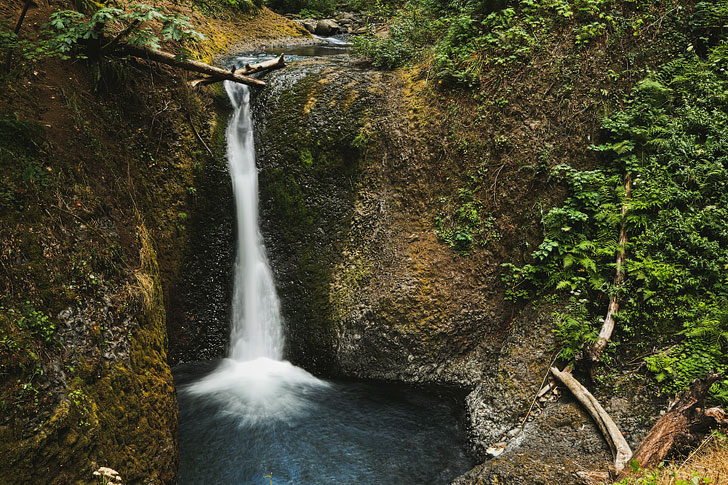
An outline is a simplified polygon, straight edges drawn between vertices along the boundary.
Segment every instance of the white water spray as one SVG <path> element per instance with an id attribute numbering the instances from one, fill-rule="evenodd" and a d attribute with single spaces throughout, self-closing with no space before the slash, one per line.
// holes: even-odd
<path id="1" fill-rule="evenodd" d="M 237 254 L 234 275 L 234 290 L 232 302 L 232 317 L 230 351 L 230 358 L 241 362 L 260 357 L 281 361 L 284 343 L 279 302 L 258 224 L 258 188 L 252 120 L 249 102 L 250 94 L 248 86 L 226 81 L 225 87 L 235 110 L 227 128 L 227 156 L 236 204 L 237 226 Z"/>
<path id="2" fill-rule="evenodd" d="M 258 187 L 252 121 L 249 104 L 250 94 L 248 87 L 227 81 L 224 86 L 235 109 L 226 132 L 228 162 L 236 205 L 237 239 L 237 252 L 234 275 L 230 348 L 229 355 L 213 373 L 187 387 L 184 391 L 197 395 L 211 395 L 226 406 L 227 412 L 240 416 L 243 423 L 248 424 L 271 419 L 290 419 L 308 407 L 307 390 L 313 387 L 329 387 L 327 383 L 282 359 L 284 342 L 280 304 L 258 224 Z"/>

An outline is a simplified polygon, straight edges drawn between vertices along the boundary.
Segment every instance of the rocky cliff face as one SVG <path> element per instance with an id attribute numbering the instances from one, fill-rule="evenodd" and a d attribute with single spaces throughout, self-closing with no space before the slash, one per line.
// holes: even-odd
<path id="1" fill-rule="evenodd" d="M 453 386 L 471 392 L 465 402 L 474 453 L 484 458 L 487 447 L 507 448 L 498 460 L 487 462 L 460 479 L 459 483 L 580 483 L 579 470 L 602 468 L 610 461 L 609 450 L 589 418 L 567 398 L 527 413 L 553 359 L 552 313 L 563 307 L 557 301 L 535 307 L 516 305 L 505 298 L 501 263 L 519 260 L 538 242 L 538 202 L 559 199 L 559 188 L 542 182 L 541 175 L 521 168 L 544 157 L 539 148 L 547 120 L 535 119 L 521 125 L 509 119 L 488 127 L 481 123 L 471 102 L 455 97 L 443 102 L 415 72 L 380 73 L 340 58 L 300 62 L 268 77 L 271 87 L 256 98 L 256 141 L 259 155 L 262 222 L 283 304 L 289 338 L 288 355 L 294 362 L 328 375 Z M 481 242 L 465 247 L 450 244 L 438 221 L 453 221 L 464 207 L 476 207 L 481 227 L 473 229 Z M 637 441 L 643 428 L 626 418 L 625 403 L 607 401 L 606 406 Z M 576 163 L 589 163 L 577 147 L 585 133 L 565 135 L 562 150 Z M 595 129 L 595 124 L 584 124 L 584 131 Z M 555 111 L 544 116 L 561 117 Z"/>
<path id="2" fill-rule="evenodd" d="M 162 274 L 170 276 L 177 257 L 170 251 L 157 251 L 158 238 L 170 237 L 181 245 L 187 237 L 176 215 L 190 207 L 182 195 L 195 160 L 195 139 L 176 128 L 176 117 L 160 115 L 152 127 L 143 115 L 149 106 L 165 106 L 156 91 L 133 90 L 129 84 L 112 94 L 92 90 L 92 74 L 84 65 L 67 68 L 54 60 L 37 67 L 38 82 L 19 92 L 5 94 L 2 101 L 14 111 L 16 119 L 4 117 L 0 122 L 3 149 L 2 164 L 4 199 L 0 260 L 4 268 L 0 323 L 2 335 L 1 361 L 4 377 L 0 391 L 3 410 L 0 426 L 0 475 L 5 483 L 60 483 L 93 481 L 92 472 L 100 466 L 113 467 L 126 481 L 171 482 L 175 477 L 177 407 L 167 355 L 166 312 Z M 180 90 L 169 77 L 159 89 Z M 160 144 L 158 153 L 147 135 L 154 131 Z M 114 82 L 109 71 L 101 74 L 107 82 Z M 173 145 L 181 151 L 171 157 Z M 175 174 L 159 184 L 169 171 Z"/>
<path id="3" fill-rule="evenodd" d="M 208 89 L 193 92 L 179 72 L 139 61 L 106 59 L 98 63 L 48 59 L 19 66 L 0 83 L 0 416 L 0 483 L 97 483 L 92 471 L 104 466 L 117 470 L 125 483 L 175 483 L 177 463 L 177 405 L 169 362 L 221 356 L 227 334 L 228 277 L 233 255 L 232 204 L 224 154 L 224 131 L 229 111 L 224 93 Z M 239 24 L 192 15 L 208 34 L 208 43 L 201 47 L 207 57 L 236 42 L 302 34 L 301 28 L 265 9 Z M 46 20 L 53 7 L 47 4 L 30 10 L 22 34 L 32 36 Z M 0 19 L 16 19 L 15 6 L 0 4 Z"/>

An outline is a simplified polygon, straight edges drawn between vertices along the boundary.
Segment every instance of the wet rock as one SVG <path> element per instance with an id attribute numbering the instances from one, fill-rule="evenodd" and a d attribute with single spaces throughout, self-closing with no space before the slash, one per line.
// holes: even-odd
<path id="1" fill-rule="evenodd" d="M 341 30 L 340 26 L 335 20 L 331 19 L 320 19 L 316 24 L 314 34 L 322 36 L 330 36 L 338 34 Z"/>
<path id="2" fill-rule="evenodd" d="M 304 19 L 300 20 L 297 20 L 298 23 L 305 28 L 308 32 L 313 33 L 315 33 L 317 24 L 319 22 L 315 19 Z"/>
<path id="3" fill-rule="evenodd" d="M 576 402 L 569 400 L 551 404 L 534 420 L 526 425 L 522 433 L 508 443 L 504 453 L 499 454 L 497 458 L 487 461 L 454 481 L 453 485 L 484 484 L 541 484 L 546 485 L 557 484 L 583 484 L 583 479 L 576 473 L 584 470 L 607 469 L 611 462 L 611 451 L 591 419 Z"/>
<path id="4" fill-rule="evenodd" d="M 321 374 L 361 378 L 451 385 L 470 392 L 466 399 L 467 421 L 474 453 L 484 459 L 489 449 L 500 456 L 473 470 L 458 483 L 578 483 L 578 467 L 600 467 L 610 459 L 607 446 L 589 419 L 571 402 L 545 402 L 531 411 L 524 430 L 518 431 L 552 361 L 552 313 L 563 308 L 563 304 L 528 306 L 519 313 L 505 304 L 499 291 L 501 269 L 487 250 L 461 259 L 437 237 L 432 224 L 433 207 L 440 208 L 427 169 L 440 163 L 435 152 L 417 141 L 406 124 L 406 107 L 402 105 L 396 75 L 372 72 L 339 59 L 322 61 L 305 61 L 267 76 L 268 88 L 253 99 L 261 192 L 261 222 L 283 306 L 291 360 Z"/>
<path id="5" fill-rule="evenodd" d="M 499 440 L 504 434 L 520 425 L 534 397 L 540 388 L 550 360 L 550 348 L 552 344 L 551 328 L 552 324 L 550 315 L 554 307 L 528 307 L 514 319 L 510 332 L 499 353 L 490 356 L 492 360 L 484 377 L 466 399 L 470 424 L 471 438 L 475 446 L 475 453 L 482 453 L 484 447 Z"/>

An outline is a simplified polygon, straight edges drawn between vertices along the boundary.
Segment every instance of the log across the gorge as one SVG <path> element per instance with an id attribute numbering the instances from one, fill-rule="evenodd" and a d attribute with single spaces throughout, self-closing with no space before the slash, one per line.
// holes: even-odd
<path id="1" fill-rule="evenodd" d="M 712 373 L 702 379 L 696 379 L 691 385 L 655 424 L 635 452 L 632 459 L 637 461 L 641 467 L 646 468 L 656 466 L 667 457 L 669 453 L 677 448 L 683 447 L 687 448 L 698 443 L 709 429 L 717 424 L 726 424 L 725 413 L 717 408 L 703 409 L 703 403 L 711 386 L 720 376 L 716 373 Z"/>
<path id="2" fill-rule="evenodd" d="M 284 55 L 280 55 L 279 57 L 255 64 L 247 64 L 241 69 L 235 69 L 227 72 L 236 75 L 248 76 L 248 75 L 259 72 L 269 70 L 273 70 L 285 67 L 286 64 Z M 204 78 L 196 79 L 190 82 L 191 86 L 205 85 L 210 84 L 224 80 L 223 78 L 218 77 L 215 75 L 211 75 Z"/>
<path id="3" fill-rule="evenodd" d="M 228 80 L 252 86 L 262 87 L 266 85 L 264 82 L 254 78 L 216 67 L 197 61 L 179 58 L 173 54 L 166 52 L 148 49 L 125 44 L 120 46 L 114 51 L 122 55 L 128 55 L 140 58 L 152 60 L 158 62 L 186 70 L 208 75 L 218 81 L 224 80 Z"/>

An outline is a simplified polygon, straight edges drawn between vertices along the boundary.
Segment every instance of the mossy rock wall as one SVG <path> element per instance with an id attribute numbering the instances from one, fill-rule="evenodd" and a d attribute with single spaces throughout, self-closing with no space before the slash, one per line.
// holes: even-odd
<path id="1" fill-rule="evenodd" d="M 334 351 L 337 339 L 329 297 L 332 276 L 350 229 L 360 177 L 363 155 L 358 141 L 368 114 L 377 104 L 368 90 L 373 74 L 356 69 L 342 69 L 323 61 L 304 61 L 274 73 L 266 79 L 271 87 L 254 96 L 255 130 L 258 163 L 260 167 L 259 182 L 262 225 L 282 301 L 287 330 L 287 355 L 295 361 L 322 372 L 331 372 L 335 366 Z"/>
<path id="2" fill-rule="evenodd" d="M 473 454 L 484 458 L 486 448 L 509 437 L 509 458 L 491 462 L 464 476 L 459 483 L 498 483 L 525 479 L 518 466 L 528 470 L 526 483 L 575 483 L 578 469 L 602 466 L 610 461 L 609 452 L 595 427 L 573 402 L 558 402 L 546 413 L 532 412 L 523 433 L 519 431 L 554 356 L 553 314 L 564 309 L 564 301 L 552 300 L 547 304 L 518 303 L 506 299 L 501 262 L 523 261 L 541 238 L 539 203 L 554 203 L 562 197 L 561 188 L 548 182 L 544 171 L 530 170 L 538 164 L 556 163 L 553 150 L 544 155 L 551 132 L 538 130 L 540 124 L 517 129 L 520 112 L 511 116 L 493 105 L 475 102 L 467 92 L 446 97 L 415 69 L 380 74 L 342 60 L 322 59 L 294 64 L 267 77 L 269 88 L 254 99 L 261 200 L 261 222 L 282 302 L 288 330 L 288 355 L 294 362 L 324 374 L 358 378 L 446 385 L 469 391 L 465 404 Z M 465 192 L 485 220 L 493 221 L 489 238 L 466 251 L 452 246 L 438 233 L 437 218 L 455 211 Z M 578 164 L 588 165 L 590 155 L 581 140 L 596 137 L 596 124 L 591 118 L 574 134 L 558 110 L 549 113 L 565 142 L 558 153 Z M 560 446 L 538 451 L 545 443 L 536 439 L 543 432 L 560 436 Z M 644 428 L 622 419 L 620 423 L 637 437 Z M 611 413 L 624 417 L 618 402 L 605 400 Z M 549 470 L 536 470 L 544 462 Z M 563 459 L 573 447 L 573 457 Z"/>
<path id="3" fill-rule="evenodd" d="M 126 483 L 174 483 L 177 463 L 177 404 L 169 365 L 167 327 L 171 319 L 186 328 L 194 327 L 166 312 L 170 307 L 202 326 L 196 307 L 175 307 L 185 261 L 208 236 L 197 229 L 206 221 L 218 221 L 209 230 L 225 225 L 225 189 L 210 189 L 225 166 L 224 156 L 212 157 L 195 133 L 212 143 L 216 120 L 227 120 L 208 92 L 194 93 L 170 71 L 116 60 L 96 66 L 50 60 L 35 67 L 42 81 L 17 90 L 18 84 L 3 84 L 0 93 L 0 206 L 2 217 L 0 232 L 0 336 L 0 478 L 1 483 L 94 483 L 93 471 L 105 465 L 118 471 Z M 189 302 L 207 301 L 202 291 Z M 222 242 L 221 258 L 232 251 Z M 219 299 L 227 301 L 228 295 L 221 289 Z M 226 334 L 227 322 L 223 315 L 220 320 Z M 223 353 L 222 342 L 215 354 Z"/>
<path id="4" fill-rule="evenodd" d="M 270 87 L 255 98 L 256 142 L 260 171 L 261 219 L 286 318 L 289 358 L 319 372 L 365 378 L 459 384 L 476 382 L 482 371 L 466 357 L 475 351 L 499 330 L 503 317 L 492 302 L 495 290 L 487 287 L 494 274 L 480 274 L 439 241 L 432 227 L 431 206 L 437 188 L 430 172 L 438 149 L 425 146 L 416 138 L 408 138 L 407 113 L 399 75 L 371 71 L 345 60 L 327 58 L 294 64 L 267 77 Z"/>
<path id="5" fill-rule="evenodd" d="M 51 58 L 25 63 L 16 51 L 12 71 L 0 80 L 0 401 L 0 483 L 98 483 L 92 472 L 103 465 L 117 470 L 125 483 L 175 483 L 177 462 L 177 404 L 169 363 L 223 356 L 228 332 L 228 314 L 234 246 L 232 195 L 226 166 L 224 132 L 231 109 L 221 85 L 193 91 L 177 70 L 139 60 L 65 61 Z M 284 37 L 311 38 L 300 26 L 266 9 L 242 9 L 228 2 L 200 5 L 162 2 L 159 6 L 187 16 L 207 37 L 191 54 L 209 62 L 235 44 L 256 45 Z M 59 4 L 42 4 L 29 9 L 20 37 L 33 40 Z M 18 19 L 16 7 L 0 8 L 0 20 L 12 24 Z"/>

